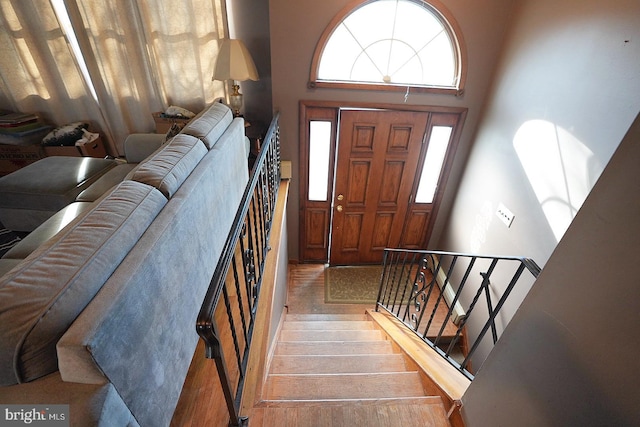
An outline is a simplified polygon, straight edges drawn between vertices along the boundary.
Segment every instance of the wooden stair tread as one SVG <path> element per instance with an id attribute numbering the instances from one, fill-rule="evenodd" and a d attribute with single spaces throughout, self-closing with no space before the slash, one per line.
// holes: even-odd
<path id="1" fill-rule="evenodd" d="M 396 427 L 418 423 L 422 426 L 451 427 L 441 396 L 426 396 L 423 379 L 418 371 L 408 369 L 406 356 L 399 352 L 392 340 L 388 339 L 386 331 L 373 321 L 369 313 L 357 314 L 287 314 L 281 328 L 277 344 L 270 362 L 269 372 L 262 389 L 262 399 L 253 408 L 249 418 L 249 426 L 254 427 L 281 425 L 324 426 L 367 425 Z"/>
<path id="2" fill-rule="evenodd" d="M 341 321 L 339 320 L 348 321 L 365 321 L 370 320 L 369 316 L 365 313 L 359 314 L 299 314 L 291 313 L 285 315 L 285 321 Z"/>
<path id="3" fill-rule="evenodd" d="M 445 410 L 440 398 L 430 398 L 391 399 L 381 400 L 377 399 L 365 400 L 306 402 L 292 401 L 282 402 L 265 402 L 253 408 L 249 421 L 249 427 L 294 426 L 314 427 L 318 426 L 327 427 L 360 426 L 406 427 L 408 425 L 419 425 L 425 427 L 450 427 Z"/>
<path id="4" fill-rule="evenodd" d="M 325 321 L 285 321 L 282 326 L 282 330 L 358 330 L 375 329 L 374 325 L 371 321 L 367 320 L 352 321 L 348 320 L 327 320 Z"/>
<path id="5" fill-rule="evenodd" d="M 347 373 L 386 372 L 392 372 L 406 370 L 406 367 L 403 355 L 399 354 L 381 354 L 375 355 L 363 354 L 361 355 L 278 355 L 273 358 L 270 372 L 274 374 L 298 374 L 305 373 L 314 374 Z"/>
<path id="6" fill-rule="evenodd" d="M 451 402 L 460 400 L 470 384 L 470 380 L 465 377 L 441 357 L 432 349 L 428 348 L 415 334 L 407 329 L 402 327 L 400 321 L 383 313 L 371 312 L 370 314 L 373 320 L 395 343 L 406 351 L 408 356 L 416 365 L 420 369 L 427 374 L 433 382 Z"/>
<path id="7" fill-rule="evenodd" d="M 323 330 L 293 330 L 285 329 L 281 331 L 280 338 L 281 342 L 288 341 L 367 341 L 384 340 L 385 338 L 381 330 Z"/>
<path id="8" fill-rule="evenodd" d="M 379 398 L 398 397 L 417 397 L 425 395 L 419 374 L 415 371 L 408 372 L 341 374 L 269 374 L 265 387 L 267 400 L 297 400 Z"/>
<path id="9" fill-rule="evenodd" d="M 289 342 L 278 342 L 275 351 L 274 355 L 308 355 L 312 354 L 323 355 L 354 354 L 386 354 L 395 352 L 390 341 L 358 341 L 354 342 L 338 341 L 291 341 Z"/>
<path id="10" fill-rule="evenodd" d="M 377 406 L 405 404 L 414 405 L 438 405 L 442 404 L 442 399 L 438 396 L 421 396 L 417 397 L 387 398 L 369 398 L 347 399 L 329 399 L 307 400 L 264 400 L 256 403 L 255 407 L 267 408 L 268 407 L 279 407 L 283 408 L 298 407 L 325 406 Z"/>

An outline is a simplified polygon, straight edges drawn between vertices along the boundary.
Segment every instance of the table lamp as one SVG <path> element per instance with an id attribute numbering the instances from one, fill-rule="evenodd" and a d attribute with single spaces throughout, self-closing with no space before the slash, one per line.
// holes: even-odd
<path id="1" fill-rule="evenodd" d="M 235 117 L 240 116 L 240 112 L 243 102 L 243 96 L 239 91 L 238 81 L 252 80 L 257 82 L 258 74 L 255 65 L 248 50 L 242 41 L 237 39 L 222 39 L 219 51 L 216 60 L 212 80 L 233 80 L 232 92 L 229 96 L 229 103 Z"/>

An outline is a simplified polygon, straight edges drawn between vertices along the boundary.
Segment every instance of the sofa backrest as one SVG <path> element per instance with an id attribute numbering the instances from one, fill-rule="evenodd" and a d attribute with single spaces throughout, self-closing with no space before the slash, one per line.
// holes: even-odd
<path id="1" fill-rule="evenodd" d="M 58 343 L 59 367 L 64 381 L 84 383 L 99 383 L 108 381 L 114 385 L 140 425 L 168 425 L 178 400 L 198 339 L 195 329 L 195 321 L 248 180 L 248 167 L 243 141 L 245 130 L 241 119 L 233 122 L 172 196 L 167 204 L 88 307 L 82 313 Z"/>
<path id="2" fill-rule="evenodd" d="M 195 137 L 183 134 L 178 134 L 152 155 L 139 164 L 132 172 L 128 174 L 127 179 L 143 182 L 160 190 L 169 200 L 206 154 L 208 150 L 203 143 Z"/>
<path id="3" fill-rule="evenodd" d="M 132 181 L 124 181 L 110 194 L 96 204 L 82 219 L 67 227 L 42 245 L 8 273 L 0 278 L 0 372 L 0 385 L 7 385 L 30 381 L 58 370 L 56 350 L 56 343 L 80 313 L 93 298 L 166 204 L 168 200 L 154 187 Z"/>
<path id="4" fill-rule="evenodd" d="M 181 131 L 182 134 L 190 135 L 202 140 L 209 150 L 213 147 L 233 120 L 233 116 L 229 107 L 221 103 L 217 102 L 202 111 L 187 124 Z"/>

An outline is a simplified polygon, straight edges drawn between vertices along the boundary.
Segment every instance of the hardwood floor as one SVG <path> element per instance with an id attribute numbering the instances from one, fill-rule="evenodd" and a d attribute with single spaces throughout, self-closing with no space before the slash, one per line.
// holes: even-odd
<path id="1" fill-rule="evenodd" d="M 375 308 L 373 304 L 326 304 L 324 301 L 324 266 L 319 264 L 300 264 L 289 266 L 288 314 L 364 314 L 366 310 Z"/>
<path id="2" fill-rule="evenodd" d="M 289 265 L 287 313 L 266 384 L 263 390 L 263 400 L 248 413 L 250 427 L 293 426 L 397 426 L 418 423 L 425 426 L 450 426 L 441 396 L 427 396 L 424 380 L 399 353 L 397 349 L 373 325 L 365 310 L 375 308 L 370 304 L 325 304 L 324 299 L 324 265 Z M 170 426 L 226 426 L 228 421 L 224 406 L 220 404 L 222 397 L 213 361 L 204 359 L 202 349 L 199 345 L 172 422 Z"/>

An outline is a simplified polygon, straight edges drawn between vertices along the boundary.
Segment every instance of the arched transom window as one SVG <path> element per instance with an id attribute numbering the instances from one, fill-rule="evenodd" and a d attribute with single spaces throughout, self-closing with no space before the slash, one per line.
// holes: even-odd
<path id="1" fill-rule="evenodd" d="M 345 10 L 334 19 L 321 38 L 314 56 L 310 82 L 310 87 L 322 87 L 348 84 L 353 87 L 362 86 L 369 89 L 396 89 L 403 90 L 409 87 L 426 90 L 430 89 L 459 92 L 462 88 L 463 80 L 461 38 L 452 17 L 444 15 L 441 10 L 421 0 L 371 0 Z"/>

